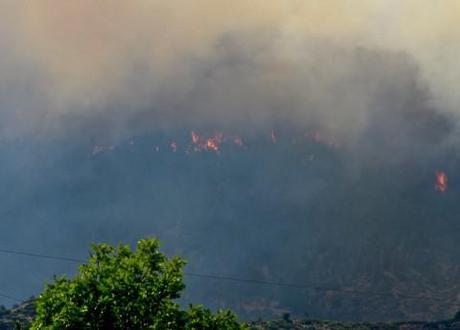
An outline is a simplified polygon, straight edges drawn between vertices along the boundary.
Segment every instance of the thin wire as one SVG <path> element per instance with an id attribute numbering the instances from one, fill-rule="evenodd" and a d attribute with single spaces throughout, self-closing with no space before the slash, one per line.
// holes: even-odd
<path id="1" fill-rule="evenodd" d="M 6 249 L 0 249 L 0 253 L 10 254 L 31 257 L 49 259 L 77 263 L 81 263 L 86 262 L 85 260 L 67 257 L 55 256 L 40 254 L 28 252 L 19 251 Z"/>
<path id="2" fill-rule="evenodd" d="M 387 297 L 396 298 L 394 297 L 412 299 L 445 301 L 445 298 L 429 296 L 421 296 L 402 294 L 396 294 L 388 292 L 363 291 L 351 289 L 346 289 L 304 284 L 279 282 L 244 278 L 227 276 L 212 274 L 208 274 L 193 272 L 184 272 L 185 276 L 204 278 L 226 281 L 255 284 L 272 286 L 285 287 L 300 289 L 307 289 L 325 292 L 338 292 L 348 294 L 352 294 L 368 296 Z M 0 249 L 0 253 L 24 256 L 29 257 L 46 259 L 78 263 L 84 263 L 87 261 L 81 259 L 66 257 L 48 255 L 36 253 L 6 249 Z M 6 295 L 0 294 L 3 297 L 18 301 L 21 300 Z"/>
<path id="3" fill-rule="evenodd" d="M 17 302 L 21 303 L 22 302 L 24 301 L 18 298 L 16 298 L 6 294 L 0 293 L 0 297 L 1 297 Z"/>
<path id="4" fill-rule="evenodd" d="M 419 296 L 403 294 L 395 294 L 387 292 L 363 291 L 351 289 L 345 289 L 322 286 L 289 283 L 277 282 L 261 280 L 232 277 L 216 275 L 205 274 L 184 272 L 184 275 L 221 280 L 239 282 L 243 282 L 248 283 L 283 287 L 287 287 L 299 289 L 307 289 L 324 292 L 333 292 L 348 293 L 360 295 L 368 295 L 384 297 L 390 297 L 394 298 L 397 297 L 411 299 L 435 300 L 444 301 L 445 298 L 429 296 Z"/>

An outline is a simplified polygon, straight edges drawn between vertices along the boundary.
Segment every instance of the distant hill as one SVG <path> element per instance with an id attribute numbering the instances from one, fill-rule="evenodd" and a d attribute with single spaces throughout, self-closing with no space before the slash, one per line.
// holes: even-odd
<path id="1" fill-rule="evenodd" d="M 294 330 L 300 329 L 323 330 L 417 330 L 421 329 L 426 330 L 437 330 L 441 329 L 450 330 L 460 330 L 460 311 L 456 317 L 450 320 L 434 322 L 420 322 L 416 321 L 400 322 L 345 322 L 325 320 L 304 319 L 306 320 L 290 319 L 287 315 L 279 320 L 266 321 L 260 320 L 247 323 L 251 330 L 273 330 L 277 329 Z M 35 314 L 33 300 L 28 300 L 21 304 L 10 309 L 0 306 L 0 330 L 27 329 Z M 23 328 L 18 328 L 19 323 Z"/>
<path id="2" fill-rule="evenodd" d="M 0 330 L 21 329 L 27 329 L 29 325 L 35 314 L 34 305 L 33 300 L 28 300 L 10 309 L 5 308 L 4 306 L 0 306 Z M 17 327 L 21 324 L 22 328 Z"/>
<path id="3" fill-rule="evenodd" d="M 460 320 L 451 320 L 436 322 L 416 322 L 418 321 L 388 323 L 370 322 L 343 322 L 333 321 L 311 320 L 277 320 L 275 321 L 259 321 L 250 323 L 250 329 L 255 330 L 273 330 L 277 329 L 294 330 L 300 329 L 323 330 L 404 330 L 421 330 L 456 329 L 456 330 L 460 329 Z"/>

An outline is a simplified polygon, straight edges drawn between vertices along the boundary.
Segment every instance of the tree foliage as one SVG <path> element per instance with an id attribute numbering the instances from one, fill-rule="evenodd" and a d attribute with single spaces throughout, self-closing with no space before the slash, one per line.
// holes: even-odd
<path id="1" fill-rule="evenodd" d="M 32 324 L 32 329 L 40 330 L 63 329 L 89 329 L 93 330 L 112 329 L 136 330 L 143 329 L 186 329 L 190 330 L 239 329 L 244 327 L 237 322 L 236 315 L 229 311 L 220 311 L 215 314 L 200 306 L 191 306 L 186 310 L 182 310 L 175 300 L 180 297 L 180 293 L 185 287 L 181 273 L 186 261 L 176 257 L 169 259 L 159 251 L 159 242 L 155 239 L 144 239 L 137 244 L 137 251 L 132 251 L 127 245 L 112 246 L 105 244 L 93 245 L 88 264 L 81 265 L 77 275 L 72 280 L 65 277 L 56 277 L 53 283 L 47 285 L 44 291 L 38 298 L 36 307 L 37 315 Z"/>

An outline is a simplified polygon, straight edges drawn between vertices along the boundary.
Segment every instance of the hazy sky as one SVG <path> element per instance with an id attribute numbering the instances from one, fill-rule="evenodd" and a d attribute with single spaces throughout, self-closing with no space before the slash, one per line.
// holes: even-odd
<path id="1" fill-rule="evenodd" d="M 310 90 L 312 94 L 329 87 L 350 73 L 348 55 L 359 47 L 404 52 L 412 56 L 421 73 L 422 83 L 428 84 L 432 95 L 431 100 L 445 111 L 457 111 L 459 99 L 454 82 L 460 72 L 457 56 L 459 49 L 460 30 L 458 26 L 460 4 L 456 1 L 385 0 L 353 1 L 326 0 L 322 1 L 219 1 L 207 0 L 185 1 L 71 1 L 46 0 L 42 1 L 4 1 L 1 5 L 0 42 L 3 52 L 0 62 L 1 79 L 2 125 L 0 135 L 9 137 L 28 132 L 46 131 L 58 124 L 53 121 L 62 114 L 105 111 L 107 117 L 112 117 L 114 109 L 126 116 L 157 106 L 168 109 L 168 117 L 179 118 L 183 112 L 193 112 L 202 117 L 241 117 L 241 107 L 250 107 L 258 120 L 269 107 L 264 102 L 246 100 L 237 90 L 231 97 L 244 99 L 238 104 L 220 109 L 211 101 L 222 97 L 223 91 L 242 79 L 238 74 L 224 78 L 232 84 L 211 91 L 206 104 L 187 104 L 188 110 L 180 109 L 180 101 L 189 102 L 189 97 L 201 82 L 200 68 L 223 65 L 219 61 L 230 55 L 251 57 L 252 68 L 259 66 L 259 71 L 246 79 L 247 88 L 255 95 L 267 90 L 268 86 L 281 97 L 296 97 L 282 92 L 289 87 L 290 76 L 297 75 L 299 80 L 313 78 L 313 86 L 294 87 Z M 339 96 L 340 100 L 321 106 L 321 110 L 283 108 L 275 111 L 310 118 L 310 113 L 318 110 L 327 121 L 338 116 L 341 120 L 328 126 L 342 126 L 340 130 L 348 130 L 351 122 L 366 123 L 366 99 L 372 91 L 360 91 L 364 86 L 353 86 L 343 94 L 362 94 L 357 96 Z M 222 45 L 229 36 L 239 41 L 230 49 L 222 50 Z M 318 50 L 318 43 L 329 43 L 326 50 Z M 316 78 L 313 68 L 323 67 Z M 114 119 L 117 129 L 124 125 Z M 320 93 L 317 99 L 330 98 Z M 300 66 L 304 69 L 301 74 L 295 69 Z M 354 105 L 350 98 L 358 98 Z M 326 66 L 317 61 L 328 61 Z M 194 107 L 209 108 L 189 110 Z"/>

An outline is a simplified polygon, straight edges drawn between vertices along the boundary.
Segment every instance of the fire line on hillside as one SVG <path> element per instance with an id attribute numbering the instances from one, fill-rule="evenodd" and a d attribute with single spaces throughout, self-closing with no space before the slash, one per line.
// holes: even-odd
<path id="1" fill-rule="evenodd" d="M 445 193 L 447 191 L 448 183 L 448 179 L 446 173 L 442 171 L 438 171 L 437 173 L 436 171 L 436 178 L 435 189 L 441 193 Z"/>

